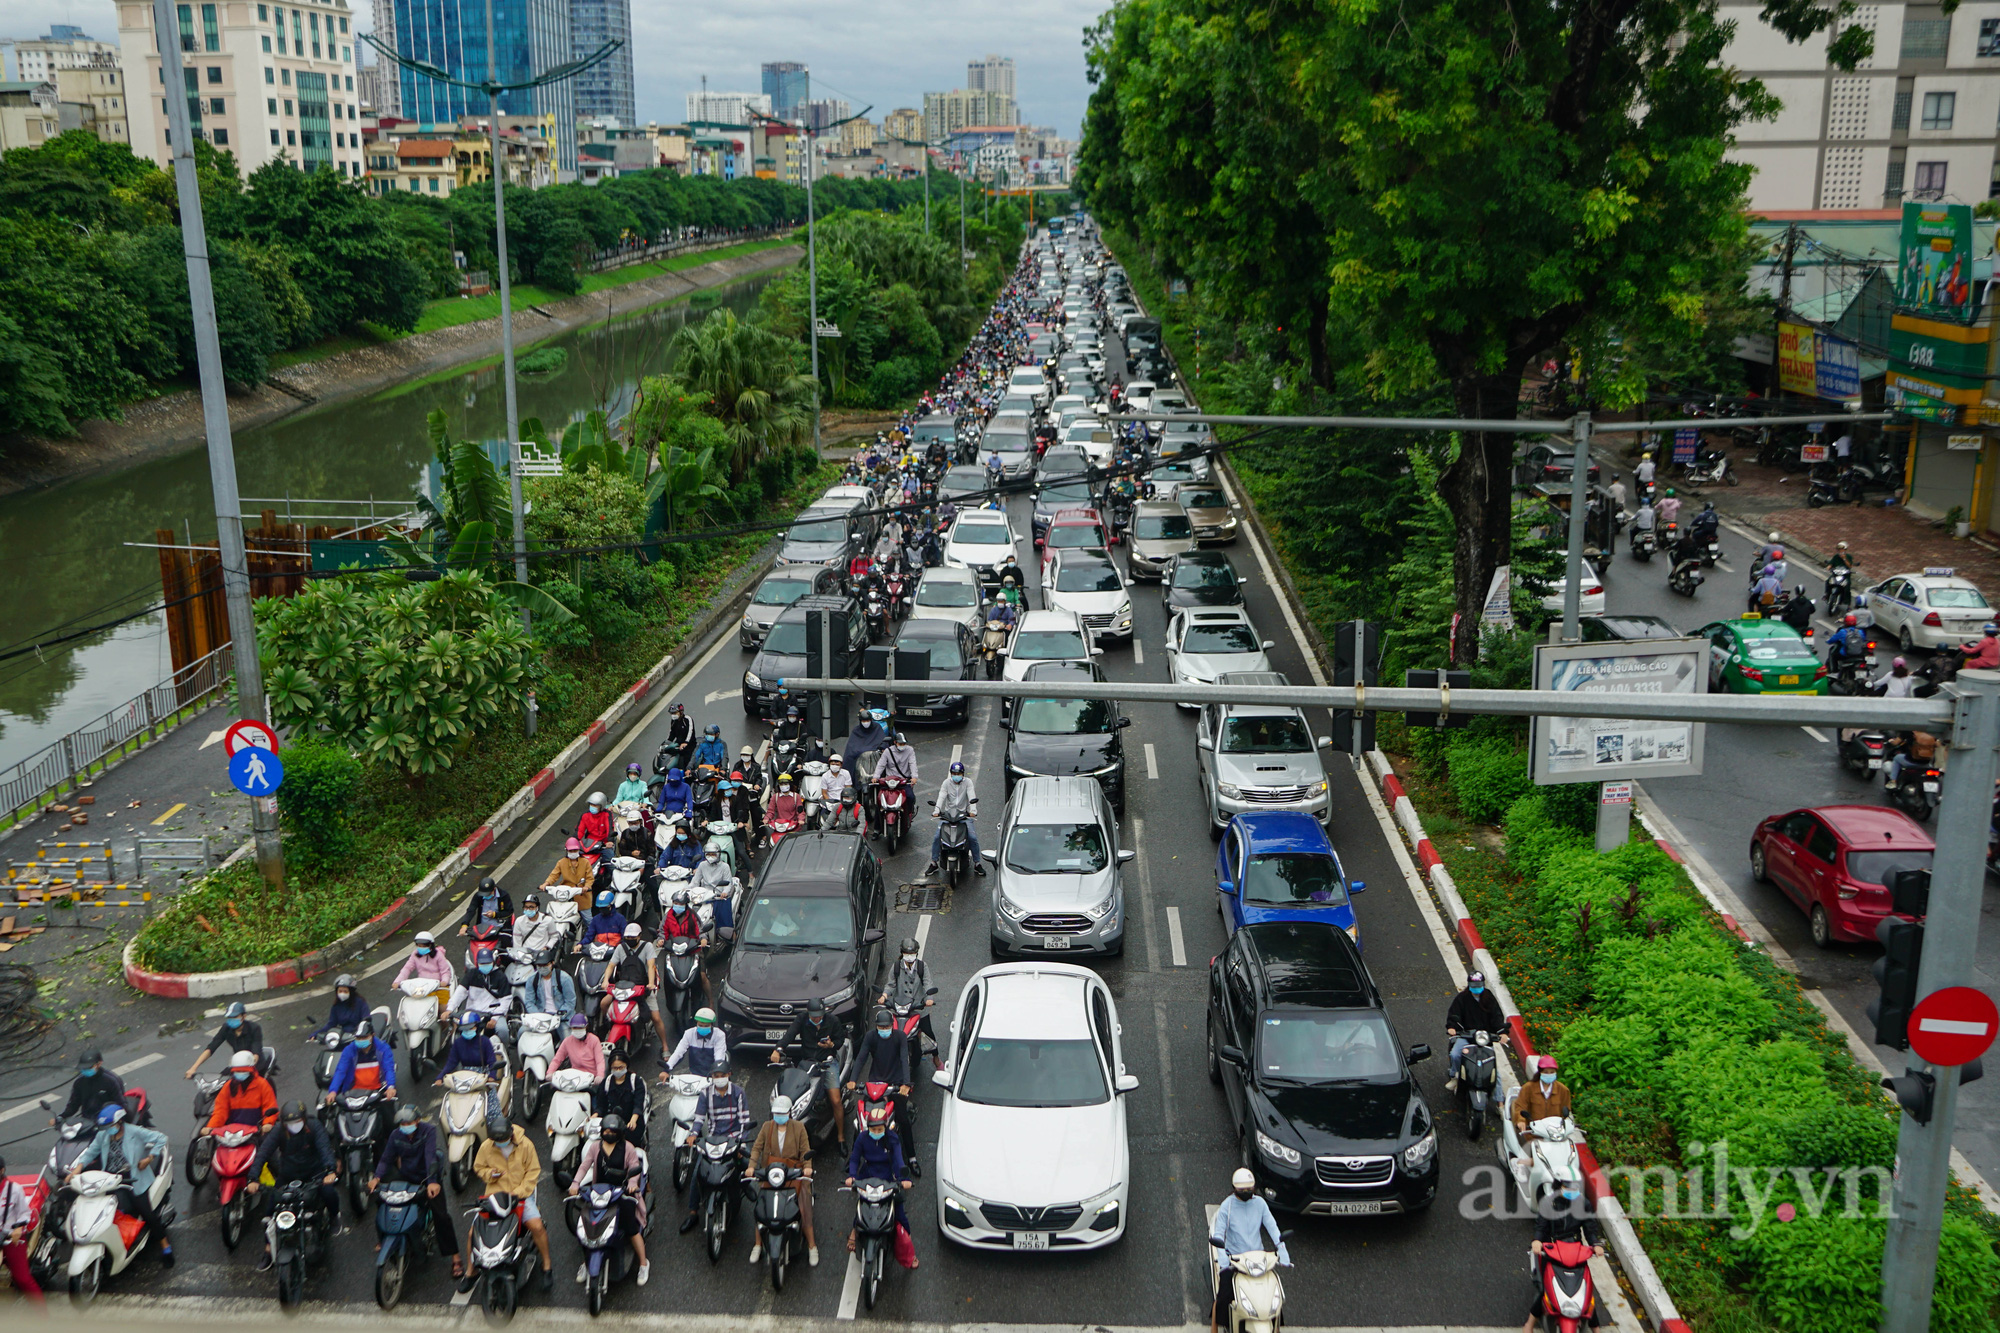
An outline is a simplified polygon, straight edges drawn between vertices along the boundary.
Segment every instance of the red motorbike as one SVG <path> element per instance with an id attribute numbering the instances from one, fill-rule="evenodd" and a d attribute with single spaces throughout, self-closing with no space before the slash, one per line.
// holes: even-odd
<path id="1" fill-rule="evenodd" d="M 908 831 L 909 811 L 909 785 L 902 776 L 891 773 L 878 779 L 875 786 L 875 796 L 880 815 L 880 831 L 886 854 L 894 855 Z"/>
<path id="2" fill-rule="evenodd" d="M 249 1213 L 250 1197 L 247 1192 L 250 1166 L 259 1146 L 258 1127 L 241 1124 L 227 1124 L 214 1133 L 213 1173 L 217 1182 L 221 1236 L 226 1248 L 233 1251 L 241 1241 Z"/>
<path id="3" fill-rule="evenodd" d="M 801 821 L 797 819 L 782 819 L 767 816 L 765 824 L 768 835 L 769 845 L 775 847 L 785 835 L 801 827 Z"/>
<path id="4" fill-rule="evenodd" d="M 618 983 L 612 986 L 608 1003 L 605 1008 L 605 1028 L 603 1039 L 611 1052 L 624 1054 L 628 1061 L 634 1055 L 634 1029 L 642 1031 L 645 1014 L 642 1001 L 647 989 L 643 984 Z"/>
<path id="5" fill-rule="evenodd" d="M 1538 1279 L 1542 1294 L 1542 1328 L 1545 1333 L 1578 1333 L 1592 1327 L 1595 1308 L 1594 1284 L 1588 1265 L 1593 1253 L 1591 1246 L 1580 1241 L 1557 1241 L 1544 1245 Z"/>
<path id="6" fill-rule="evenodd" d="M 892 619 L 905 619 L 911 611 L 909 584 L 906 574 L 898 567 L 888 575 L 886 583 L 889 613 Z"/>

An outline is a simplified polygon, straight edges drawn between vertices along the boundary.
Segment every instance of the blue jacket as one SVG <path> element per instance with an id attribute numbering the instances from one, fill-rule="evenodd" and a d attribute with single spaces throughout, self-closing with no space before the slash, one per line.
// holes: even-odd
<path id="1" fill-rule="evenodd" d="M 526 987 L 526 1011 L 530 1013 L 553 1013 L 566 1017 L 577 1009 L 574 977 L 560 969 L 556 969 L 549 978 L 543 978 L 539 973 L 531 978 Z"/>
<path id="2" fill-rule="evenodd" d="M 621 937 L 629 920 L 614 908 L 606 908 L 596 912 L 590 917 L 585 940 L 590 940 L 601 934 L 609 933 Z"/>
<path id="3" fill-rule="evenodd" d="M 117 1160 L 117 1155 L 112 1151 L 111 1136 L 123 1130 L 122 1151 L 124 1164 L 133 1190 L 142 1195 L 151 1188 L 162 1165 L 168 1142 L 166 1134 L 128 1122 L 120 1125 L 98 1130 L 90 1146 L 86 1148 L 75 1164 L 78 1169 L 109 1169 L 109 1164 Z M 143 1171 L 137 1164 L 149 1157 L 154 1159 Z"/>
<path id="4" fill-rule="evenodd" d="M 671 866 L 679 866 L 692 870 L 701 860 L 704 854 L 702 843 L 691 836 L 685 839 L 675 838 L 660 855 L 661 864 Z"/>
<path id="5" fill-rule="evenodd" d="M 441 1161 L 436 1128 L 430 1122 L 419 1121 L 413 1134 L 403 1134 L 400 1127 L 389 1134 L 375 1168 L 375 1174 L 385 1181 L 401 1180 L 410 1183 L 423 1184 L 438 1178 Z"/>
<path id="6" fill-rule="evenodd" d="M 1836 653 L 1850 657 L 1859 657 L 1864 655 L 1866 647 L 1866 634 L 1857 626 L 1843 626 L 1830 637 L 1830 655 Z"/>
<path id="7" fill-rule="evenodd" d="M 440 1072 L 440 1077 L 461 1069 L 477 1069 L 492 1072 L 499 1062 L 491 1039 L 482 1034 L 467 1038 L 461 1035 L 454 1038 L 448 1050 L 446 1062 Z"/>
<path id="8" fill-rule="evenodd" d="M 719 739 L 710 739 L 704 738 L 696 747 L 693 760 L 694 766 L 712 765 L 725 771 L 729 768 L 729 754 L 726 743 Z"/>
<path id="9" fill-rule="evenodd" d="M 329 1087 L 330 1092 L 338 1094 L 352 1087 L 356 1067 L 361 1061 L 359 1043 L 351 1042 L 346 1045 L 335 1067 Z M 396 1086 L 398 1081 L 394 1055 L 385 1038 L 377 1037 L 372 1040 L 369 1057 L 380 1065 L 381 1087 L 386 1088 Z"/>
<path id="10" fill-rule="evenodd" d="M 859 1134 L 852 1144 L 847 1171 L 848 1176 L 856 1180 L 875 1179 L 900 1181 L 909 1178 L 899 1137 L 894 1130 L 890 1130 L 878 1141 L 866 1133 Z"/>
<path id="11" fill-rule="evenodd" d="M 656 810 L 661 813 L 689 813 L 692 806 L 692 789 L 690 784 L 685 781 L 675 782 L 669 779 L 660 787 L 656 801 Z"/>
<path id="12" fill-rule="evenodd" d="M 366 1002 L 358 991 L 353 991 L 347 1001 L 335 1001 L 329 1011 L 326 1022 L 312 1032 L 311 1036 L 318 1037 L 335 1030 L 351 1030 L 364 1021 L 371 1021 L 371 1012 Z"/>

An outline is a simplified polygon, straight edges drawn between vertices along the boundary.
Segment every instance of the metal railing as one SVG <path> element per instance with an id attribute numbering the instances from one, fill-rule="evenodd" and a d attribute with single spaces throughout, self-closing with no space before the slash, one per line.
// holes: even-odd
<path id="1" fill-rule="evenodd" d="M 288 496 L 268 498 L 243 497 L 239 502 L 244 520 L 254 524 L 265 509 L 273 510 L 281 524 L 346 525 L 356 531 L 377 526 L 413 527 L 420 516 L 407 497 L 393 498 L 336 499 Z"/>
<path id="2" fill-rule="evenodd" d="M 147 743 L 225 696 L 233 680 L 231 646 L 225 645 L 129 700 L 0 773 L 0 827 L 11 827 L 26 812 L 34 812 L 140 744 Z"/>

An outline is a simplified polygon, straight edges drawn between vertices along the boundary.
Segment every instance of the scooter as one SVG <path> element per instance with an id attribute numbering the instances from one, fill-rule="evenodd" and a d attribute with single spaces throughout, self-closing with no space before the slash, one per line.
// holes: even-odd
<path id="1" fill-rule="evenodd" d="M 123 1272 L 154 1237 L 151 1229 L 143 1226 L 128 1239 L 117 1223 L 116 1191 L 126 1182 L 121 1174 L 99 1170 L 85 1170 L 66 1187 L 72 1198 L 65 1221 L 69 1247 L 66 1273 L 71 1303 L 81 1310 L 94 1300 L 105 1278 Z M 164 1224 L 171 1225 L 174 1215 L 171 1200 L 172 1173 L 170 1162 L 162 1162 L 147 1197 Z"/>
<path id="2" fill-rule="evenodd" d="M 521 1088 L 520 1104 L 524 1121 L 539 1114 L 548 1096 L 547 1077 L 559 1038 L 557 1034 L 567 1021 L 565 1016 L 552 1013 L 524 1013 L 520 1020 L 520 1031 L 516 1046 L 517 1069 L 516 1078 Z"/>
<path id="3" fill-rule="evenodd" d="M 619 1235 L 619 1218 L 625 1191 L 618 1184 L 594 1181 L 566 1200 L 565 1208 L 574 1219 L 572 1229 L 584 1251 L 587 1307 L 593 1318 L 601 1312 L 608 1288 L 637 1270 L 630 1244 Z"/>
<path id="4" fill-rule="evenodd" d="M 1835 567 L 1829 570 L 1825 582 L 1823 601 L 1828 616 L 1840 616 L 1853 608 L 1854 602 L 1851 586 L 1852 574 L 1850 569 L 1843 567 Z"/>
<path id="5" fill-rule="evenodd" d="M 876 802 L 879 813 L 880 831 L 885 854 L 893 856 L 908 832 L 910 790 L 907 781 L 899 774 L 887 773 L 875 784 Z"/>
<path id="6" fill-rule="evenodd" d="M 698 1150 L 698 1139 L 694 1119 L 699 1097 L 707 1081 L 702 1075 L 691 1073 L 669 1074 L 667 1081 L 669 1092 L 668 1113 L 672 1127 L 670 1137 L 672 1156 L 671 1170 L 673 1187 L 676 1193 L 684 1191 L 694 1169 Z"/>
<path id="7" fill-rule="evenodd" d="M 1489 1109 L 1494 1105 L 1497 1086 L 1497 1055 L 1492 1043 L 1492 1034 L 1483 1030 L 1475 1030 L 1470 1035 L 1471 1044 L 1461 1053 L 1456 1097 L 1466 1121 L 1468 1139 L 1475 1142 L 1480 1138 Z"/>
<path id="8" fill-rule="evenodd" d="M 474 1215 L 470 1238 L 469 1271 L 483 1286 L 482 1303 L 488 1324 L 499 1325 L 509 1322 L 515 1311 L 519 1290 L 532 1278 L 539 1263 L 537 1250 L 528 1240 L 524 1222 L 524 1204 L 514 1196 L 503 1191 L 485 1195 L 470 1212 Z"/>
<path id="9" fill-rule="evenodd" d="M 1543 1315 L 1541 1327 L 1544 1333 L 1579 1333 L 1594 1326 L 1596 1297 L 1589 1265 L 1593 1248 L 1579 1239 L 1545 1243 L 1536 1279 L 1542 1294 Z"/>
<path id="10" fill-rule="evenodd" d="M 1816 508 L 1843 501 L 1837 479 L 1823 476 L 1816 471 L 1809 477 L 1806 501 L 1809 508 Z"/>
<path id="11" fill-rule="evenodd" d="M 1278 1255 L 1268 1251 L 1249 1251 L 1228 1256 L 1228 1264 L 1234 1275 L 1227 1333 L 1275 1333 L 1282 1319 L 1284 1292 L 1278 1273 Z M 1221 1263 L 1220 1258 L 1221 1240 L 1210 1238 L 1211 1304 L 1220 1287 Z"/>
<path id="12" fill-rule="evenodd" d="M 796 1183 L 804 1174 L 800 1169 L 775 1163 L 768 1167 L 758 1184 L 755 1211 L 755 1224 L 758 1240 L 764 1251 L 774 1291 L 784 1290 L 787 1269 L 795 1247 L 802 1247 L 800 1203 L 796 1191 Z"/>
<path id="13" fill-rule="evenodd" d="M 1581 1181 L 1583 1177 L 1577 1145 L 1584 1141 L 1584 1134 L 1571 1117 L 1545 1117 L 1530 1123 L 1525 1141 L 1516 1133 L 1511 1116 L 1501 1115 L 1503 1133 L 1496 1142 L 1501 1164 L 1519 1197 L 1531 1207 L 1539 1207 L 1543 1198 L 1565 1181 Z"/>
<path id="14" fill-rule="evenodd" d="M 775 1093 L 791 1102 L 795 1119 L 807 1129 L 810 1142 L 821 1145 L 840 1136 L 839 1113 L 831 1090 L 844 1080 L 851 1061 L 852 1043 L 845 1041 L 830 1055 L 811 1056 L 787 1065 L 780 1073 Z"/>
<path id="15" fill-rule="evenodd" d="M 1886 732 L 1875 728 L 1853 729 L 1851 736 L 1844 728 L 1838 742 L 1838 756 L 1843 766 L 1849 770 L 1866 776 L 1887 767 L 1890 738 Z"/>
<path id="16" fill-rule="evenodd" d="M 400 1300 L 410 1257 L 413 1252 L 429 1252 L 436 1248 L 428 1227 L 428 1211 L 422 1200 L 424 1186 L 403 1181 L 382 1182 L 376 1192 L 377 1204 L 375 1222 L 378 1239 L 375 1260 L 374 1293 L 378 1306 L 386 1311 L 394 1308 Z"/>
<path id="17" fill-rule="evenodd" d="M 1889 793 L 1892 804 L 1919 822 L 1927 822 L 1939 804 L 1941 788 L 1941 771 L 1933 767 L 1918 769 L 1905 766 L 1903 779 Z"/>
<path id="18" fill-rule="evenodd" d="M 1705 579 L 1701 571 L 1703 562 L 1693 557 L 1681 561 L 1674 566 L 1669 575 L 1668 586 L 1671 591 L 1684 596 L 1693 597 Z"/>
<path id="19" fill-rule="evenodd" d="M 334 1029 L 309 1039 L 318 1047 L 314 1061 L 314 1079 L 318 1089 L 322 1094 L 330 1088 L 334 1071 L 345 1047 L 354 1040 L 354 1031 L 350 1029 Z"/>
<path id="20" fill-rule="evenodd" d="M 368 1199 L 366 1183 L 380 1154 L 390 1126 L 384 1093 L 379 1089 L 352 1089 L 339 1096 L 333 1117 L 335 1124 L 335 1147 L 338 1169 L 345 1178 L 348 1203 L 356 1217 L 364 1215 Z"/>
<path id="21" fill-rule="evenodd" d="M 322 1266 L 327 1250 L 327 1242 L 336 1220 L 327 1216 L 321 1206 L 316 1182 L 290 1181 L 279 1187 L 266 1227 L 281 1309 L 293 1310 L 302 1302 L 308 1269 Z"/>
<path id="22" fill-rule="evenodd" d="M 621 855 L 612 859 L 609 886 L 614 895 L 614 907 L 629 919 L 636 919 L 643 893 L 642 881 L 646 873 L 647 864 L 641 857 Z"/>
<path id="23" fill-rule="evenodd" d="M 441 1130 L 445 1136 L 451 1189 L 463 1193 L 471 1179 L 473 1162 L 478 1147 L 486 1138 L 487 1101 L 486 1092 L 492 1081 L 481 1069 L 459 1069 L 444 1077 L 446 1091 L 441 1101 L 438 1114 Z M 504 1068 L 499 1087 L 501 1110 L 506 1111 L 509 1100 L 511 1079 L 506 1078 Z"/>
<path id="24" fill-rule="evenodd" d="M 578 1004 L 583 1011 L 594 1017 L 605 992 L 610 973 L 610 963 L 614 945 L 602 940 L 592 940 L 584 945 L 584 955 L 575 972 L 575 978 Z"/>
<path id="25" fill-rule="evenodd" d="M 708 822 L 702 827 L 707 835 L 704 844 L 704 851 L 715 850 L 729 867 L 732 877 L 739 876 L 745 868 L 738 863 L 736 832 L 746 826 L 733 821 L 717 819 Z"/>
<path id="26" fill-rule="evenodd" d="M 72 1167 L 93 1142 L 95 1131 L 94 1120 L 80 1114 L 62 1118 L 57 1130 L 57 1139 L 44 1162 L 30 1196 L 40 1201 L 35 1234 L 28 1241 L 30 1272 L 40 1286 L 49 1287 L 66 1267 L 69 1242 L 65 1222 L 75 1194 L 63 1187 Z M 40 1109 L 49 1110 L 53 1101 L 44 1098 Z"/>
<path id="27" fill-rule="evenodd" d="M 857 1240 L 856 1253 L 861 1272 L 862 1296 L 869 1310 L 874 1308 L 894 1242 L 897 1225 L 897 1197 L 900 1191 L 896 1182 L 878 1179 L 864 1179 L 856 1182 L 853 1191 L 857 1196 L 854 1226 Z"/>
<path id="28" fill-rule="evenodd" d="M 803 765 L 804 775 L 800 784 L 800 793 L 804 802 L 805 827 L 809 830 L 816 830 L 823 827 L 828 813 L 828 803 L 825 790 L 826 763 L 818 760 L 809 760 Z"/>
<path id="29" fill-rule="evenodd" d="M 583 917 L 576 901 L 579 894 L 587 891 L 577 886 L 554 883 L 542 887 L 539 891 L 544 900 L 546 914 L 565 932 L 565 944 L 573 946 L 582 928 Z"/>
<path id="30" fill-rule="evenodd" d="M 235 1124 L 222 1127 L 211 1139 L 214 1171 L 217 1181 L 218 1209 L 221 1238 L 227 1250 L 234 1251 L 240 1243 L 250 1212 L 248 1189 L 250 1166 L 258 1150 L 260 1135 L 257 1127 Z"/>
<path id="31" fill-rule="evenodd" d="M 736 1200 L 740 1197 L 741 1164 L 748 1151 L 741 1135 L 719 1135 L 703 1134 L 698 1144 L 694 1169 L 700 1176 L 704 1191 L 703 1210 L 700 1222 L 712 1264 L 719 1261 L 726 1244 L 731 1214 Z"/>
<path id="32" fill-rule="evenodd" d="M 1633 559 L 1648 563 L 1658 548 L 1657 538 L 1653 529 L 1633 529 L 1628 545 L 1629 552 Z"/>
<path id="33" fill-rule="evenodd" d="M 196 1127 L 185 1154 L 184 1173 L 191 1190 L 199 1190 L 211 1173 L 214 1145 L 204 1129 L 227 1075 L 199 1075 L 195 1081 L 195 1095 L 192 1122 Z"/>
<path id="34" fill-rule="evenodd" d="M 403 1049 L 408 1055 L 411 1079 L 416 1080 L 424 1078 L 426 1065 L 437 1066 L 445 1048 L 443 1031 L 439 1024 L 440 1012 L 437 980 L 412 976 L 398 984 L 401 995 L 398 1005 L 397 1024 Z"/>
<path id="35" fill-rule="evenodd" d="M 682 936 L 674 939 L 656 959 L 657 973 L 660 979 L 662 1007 L 676 1034 L 685 1031 L 692 1022 L 693 1014 L 699 1006 L 695 998 L 695 990 L 701 976 L 701 957 L 692 940 Z"/>
<path id="36" fill-rule="evenodd" d="M 887 607 L 879 592 L 870 591 L 864 610 L 869 644 L 882 643 L 888 636 Z"/>
<path id="37" fill-rule="evenodd" d="M 571 1067 L 556 1071 L 549 1080 L 552 1093 L 544 1126 L 550 1143 L 549 1153 L 555 1180 L 559 1187 L 566 1190 L 578 1171 L 584 1142 L 595 1134 L 595 1119 L 591 1113 L 591 1092 L 594 1083 L 589 1072 Z"/>
<path id="38" fill-rule="evenodd" d="M 969 865 L 969 846 L 965 817 L 954 815 L 941 816 L 938 844 L 938 873 L 944 883 L 955 888 L 966 875 Z"/>
<path id="39" fill-rule="evenodd" d="M 1732 486 L 1740 485 L 1740 478 L 1735 472 L 1728 456 L 1723 450 L 1700 450 L 1694 463 L 1688 465 L 1684 483 L 1691 487 L 1720 483 Z"/>
<path id="40" fill-rule="evenodd" d="M 612 986 L 603 1013 L 603 1038 L 608 1054 L 624 1056 L 628 1061 L 635 1058 L 644 1045 L 644 1033 L 647 1027 L 642 999 L 648 989 L 644 984 L 619 983 Z"/>

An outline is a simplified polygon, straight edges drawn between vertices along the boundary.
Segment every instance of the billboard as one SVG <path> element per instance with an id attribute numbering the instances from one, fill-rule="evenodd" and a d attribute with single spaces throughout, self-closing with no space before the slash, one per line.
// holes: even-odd
<path id="1" fill-rule="evenodd" d="M 1699 775 L 1702 771 L 1704 724 L 1686 721 L 1633 720 L 1610 717 L 1537 717 L 1531 727 L 1532 777 L 1537 785 Z M 1536 651 L 1536 689 L 1582 694 L 1699 695 L 1707 692 L 1707 641 L 1690 638 L 1621 642 L 1539 645 Z M 1607 712 L 1616 709 L 1616 698 L 1605 699 Z"/>
<path id="2" fill-rule="evenodd" d="M 1815 330 L 1809 325 L 1781 322 L 1779 326 L 1777 357 L 1779 386 L 1783 391 L 1808 396 L 1817 396 Z"/>
<path id="3" fill-rule="evenodd" d="M 1971 323 L 1978 309 L 1972 278 L 1973 254 L 1972 210 L 1969 205 L 1913 202 L 1904 203 L 1896 284 L 1897 305 L 1907 312 L 1962 323 Z"/>
<path id="4" fill-rule="evenodd" d="M 1785 392 L 1837 401 L 1858 398 L 1860 393 L 1860 358 L 1858 345 L 1803 324 L 1780 323 L 1777 356 L 1779 386 Z"/>

